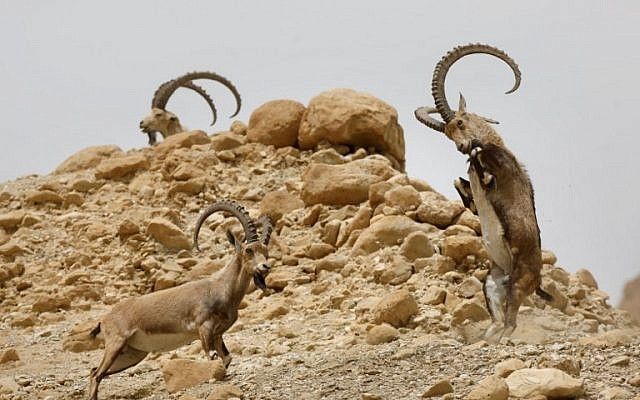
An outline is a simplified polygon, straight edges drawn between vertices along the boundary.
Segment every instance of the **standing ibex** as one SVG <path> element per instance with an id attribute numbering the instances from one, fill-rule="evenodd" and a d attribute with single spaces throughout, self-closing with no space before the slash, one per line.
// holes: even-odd
<path id="1" fill-rule="evenodd" d="M 105 345 L 104 357 L 98 367 L 93 369 L 90 376 L 90 400 L 96 400 L 100 381 L 106 376 L 119 372 L 139 363 L 150 352 L 162 352 L 172 350 L 200 339 L 204 352 L 212 359 L 215 352 L 226 368 L 232 360 L 221 335 L 230 328 L 238 317 L 238 308 L 250 284 L 252 278 L 257 287 L 266 290 L 264 277 L 269 271 L 267 249 L 272 229 L 271 219 L 262 216 L 257 222 L 253 221 L 243 207 L 232 201 L 219 201 L 207 208 L 197 220 L 194 235 L 194 247 L 198 250 L 198 233 L 206 218 L 217 211 L 226 211 L 236 217 L 243 226 L 245 237 L 243 242 L 227 229 L 227 238 L 235 248 L 235 256 L 224 268 L 211 277 L 191 282 L 172 288 L 125 300 L 115 305 L 109 313 L 102 318 L 99 324 L 90 334 L 94 337 L 100 333 L 104 335 Z M 261 225 L 261 233 L 259 238 L 256 225 Z"/>
<path id="2" fill-rule="evenodd" d="M 235 86 L 227 79 L 213 72 L 200 72 L 196 71 L 181 76 L 163 83 L 159 86 L 154 95 L 152 102 L 152 108 L 151 113 L 140 122 L 140 129 L 149 136 L 149 145 L 155 144 L 156 140 L 156 132 L 160 132 L 164 138 L 187 130 L 181 125 L 177 116 L 165 109 L 167 103 L 169 99 L 176 90 L 181 87 L 190 89 L 201 95 L 209 105 L 213 115 L 213 121 L 211 125 L 215 124 L 217 117 L 217 110 L 212 100 L 206 91 L 201 87 L 191 81 L 201 79 L 209 79 L 219 82 L 228 88 L 234 95 L 236 102 L 236 109 L 231 118 L 239 113 L 241 105 L 241 98 Z"/>
<path id="3" fill-rule="evenodd" d="M 540 234 L 535 212 L 534 193 L 528 174 L 512 153 L 507 148 L 498 134 L 489 124 L 497 122 L 466 111 L 466 103 L 461 94 L 458 111 L 454 112 L 449 106 L 445 94 L 445 80 L 447 72 L 454 62 L 467 55 L 475 53 L 484 53 L 496 56 L 507 63 L 515 73 L 515 85 L 508 93 L 513 92 L 519 87 L 521 76 L 518 66 L 507 54 L 496 48 L 481 44 L 472 44 L 455 48 L 444 56 L 436 66 L 432 81 L 432 93 L 437 107 L 423 107 L 416 110 L 416 118 L 431 128 L 443 133 L 456 144 L 459 151 L 469 155 L 469 181 L 460 178 L 454 183 L 466 207 L 477 213 L 480 219 L 483 241 L 492 262 L 491 268 L 483 287 L 487 306 L 493 321 L 485 333 L 485 339 L 498 342 L 503 335 L 510 335 L 515 328 L 518 310 L 525 297 L 536 291 L 542 297 L 549 300 L 550 296 L 540 288 L 541 253 Z M 434 119 L 429 115 L 438 112 L 445 122 Z"/>

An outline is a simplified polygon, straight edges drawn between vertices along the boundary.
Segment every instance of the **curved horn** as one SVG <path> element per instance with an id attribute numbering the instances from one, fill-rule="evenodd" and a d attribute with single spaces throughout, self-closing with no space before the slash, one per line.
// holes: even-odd
<path id="1" fill-rule="evenodd" d="M 440 132 L 444 133 L 445 129 L 445 125 L 443 122 L 439 121 L 429 115 L 432 114 L 437 114 L 438 110 L 434 107 L 420 107 L 414 111 L 414 116 L 415 114 L 416 119 L 430 128 Z"/>
<path id="2" fill-rule="evenodd" d="M 211 110 L 213 115 L 213 119 L 210 125 L 213 126 L 217 120 L 217 110 L 213 101 L 210 97 L 208 93 L 201 87 L 189 81 L 189 82 L 183 84 L 182 87 L 190 89 L 196 92 L 202 96 L 205 100 L 209 106 Z"/>
<path id="3" fill-rule="evenodd" d="M 245 242 L 248 243 L 258 241 L 258 236 L 256 226 L 246 210 L 239 204 L 231 200 L 223 200 L 214 203 L 202 212 L 196 223 L 193 239 L 195 249 L 199 251 L 198 242 L 198 237 L 199 231 L 203 223 L 209 216 L 218 211 L 225 211 L 231 214 L 237 218 L 243 226 L 245 234 Z"/>
<path id="4" fill-rule="evenodd" d="M 183 75 L 170 81 L 166 82 L 159 87 L 154 96 L 153 107 L 161 108 L 164 109 L 171 95 L 181 86 L 188 82 L 199 79 L 207 79 L 216 81 L 222 84 L 230 90 L 234 96 L 236 101 L 236 111 L 229 117 L 234 117 L 239 113 L 241 106 L 241 98 L 239 92 L 231 82 L 225 78 L 213 72 L 201 71 L 195 71 Z"/>
<path id="5" fill-rule="evenodd" d="M 271 234 L 273 230 L 273 223 L 271 219 L 268 215 L 263 215 L 255 222 L 257 226 L 260 226 L 261 231 L 260 240 L 266 247 L 269 243 Z"/>
<path id="6" fill-rule="evenodd" d="M 495 47 L 483 44 L 470 44 L 456 47 L 445 54 L 435 67 L 432 80 L 432 93 L 438 111 L 446 124 L 454 118 L 454 113 L 447 102 L 445 92 L 445 81 L 446 75 L 449 69 L 456 61 L 465 56 L 471 54 L 480 53 L 489 54 L 501 59 L 510 66 L 515 76 L 515 82 L 513 88 L 506 92 L 506 94 L 512 93 L 519 87 L 521 80 L 521 73 L 518 66 L 512 58 L 508 56 L 505 52 Z"/>

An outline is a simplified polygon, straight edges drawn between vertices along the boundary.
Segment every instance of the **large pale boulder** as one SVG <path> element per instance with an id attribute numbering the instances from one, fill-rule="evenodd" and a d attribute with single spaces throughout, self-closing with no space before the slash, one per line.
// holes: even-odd
<path id="1" fill-rule="evenodd" d="M 298 140 L 298 131 L 305 108 L 303 104 L 292 100 L 274 100 L 265 103 L 252 112 L 249 122 L 247 137 L 249 141 L 262 143 L 268 145 L 272 145 L 276 147 L 295 146 Z"/>
<path id="2" fill-rule="evenodd" d="M 96 169 L 95 177 L 99 179 L 117 179 L 147 168 L 149 167 L 149 163 L 146 157 L 142 154 L 135 154 L 131 155 L 107 159 L 101 162 Z"/>
<path id="3" fill-rule="evenodd" d="M 548 398 L 574 398 L 583 394 L 583 381 L 572 377 L 564 372 L 557 369 L 547 368 L 542 369 L 526 368 L 512 372 L 506 379 L 510 396 L 518 398 L 531 398 L 537 396 L 544 396 Z"/>
<path id="4" fill-rule="evenodd" d="M 419 221 L 431 224 L 443 229 L 452 224 L 453 222 L 465 209 L 461 203 L 448 200 L 438 193 L 432 192 L 423 192 L 421 194 L 423 203 L 418 207 L 417 216 Z"/>
<path id="5" fill-rule="evenodd" d="M 55 169 L 54 173 L 58 174 L 83 170 L 95 167 L 103 160 L 116 155 L 122 154 L 122 150 L 117 145 L 104 145 L 102 146 L 97 146 L 89 147 L 79 151 L 68 158 Z"/>
<path id="6" fill-rule="evenodd" d="M 147 228 L 147 234 L 148 234 L 169 249 L 191 249 L 191 242 L 184 232 L 174 224 L 167 220 L 162 218 L 153 218 L 150 222 Z"/>
<path id="7" fill-rule="evenodd" d="M 396 327 L 401 327 L 407 324 L 413 315 L 418 314 L 418 305 L 410 292 L 405 289 L 401 289 L 390 293 L 383 297 L 375 306 L 372 311 L 373 317 L 373 322 L 377 324 L 387 323 Z"/>
<path id="8" fill-rule="evenodd" d="M 302 178 L 303 182 L 302 198 L 306 205 L 318 204 L 337 205 L 358 204 L 367 200 L 369 196 L 369 188 L 372 184 L 386 180 L 397 173 L 385 159 L 375 157 L 366 158 L 339 165 L 312 163 L 303 174 Z"/>
<path id="9" fill-rule="evenodd" d="M 299 197 L 285 190 L 276 191 L 270 192 L 265 195 L 260 203 L 260 213 L 263 214 L 269 215 L 274 221 L 279 219 L 284 215 L 301 208 L 304 208 L 305 204 Z"/>
<path id="10" fill-rule="evenodd" d="M 465 398 L 467 400 L 507 400 L 509 396 L 509 388 L 504 378 L 495 375 L 491 375 L 482 380 L 473 388 Z"/>
<path id="11" fill-rule="evenodd" d="M 385 247 L 397 245 L 401 244 L 411 233 L 418 231 L 428 234 L 434 232 L 436 228 L 427 224 L 420 224 L 405 216 L 401 215 L 395 215 L 391 216 L 385 216 L 378 219 L 360 234 L 353 247 L 352 255 L 362 255 L 371 253 Z"/>
<path id="12" fill-rule="evenodd" d="M 172 393 L 204 383 L 212 379 L 220 381 L 224 378 L 226 371 L 220 360 L 208 361 L 195 361 L 184 359 L 165 360 L 161 365 L 164 380 L 166 384 L 166 388 L 169 393 Z"/>
<path id="13" fill-rule="evenodd" d="M 397 111 L 391 106 L 374 96 L 349 89 L 334 89 L 320 94 L 311 100 L 303 116 L 300 126 L 298 139 L 301 149 L 312 149 L 320 142 L 325 140 L 335 144 L 344 144 L 363 147 L 375 147 L 378 152 L 390 154 L 402 164 L 405 159 L 405 145 L 402 127 L 398 123 Z"/>

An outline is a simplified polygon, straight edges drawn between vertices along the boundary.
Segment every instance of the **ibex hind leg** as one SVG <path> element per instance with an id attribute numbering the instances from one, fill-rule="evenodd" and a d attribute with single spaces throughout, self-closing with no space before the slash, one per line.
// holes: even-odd
<path id="1" fill-rule="evenodd" d="M 504 335 L 509 336 L 513 333 L 517 326 L 517 315 L 521 304 L 525 296 L 523 294 L 521 290 L 516 287 L 512 287 L 509 294 L 507 298 L 506 307 L 506 311 L 505 330 Z"/>
<path id="2" fill-rule="evenodd" d="M 90 376 L 89 400 L 97 400 L 98 387 L 102 379 L 107 376 L 109 370 L 116 360 L 126 344 L 126 339 L 118 337 L 112 337 L 108 335 L 105 335 L 105 351 L 102 360 L 97 368 L 93 369 Z"/>
<path id="3" fill-rule="evenodd" d="M 509 276 L 504 274 L 502 270 L 497 266 L 493 265 L 488 276 L 486 278 L 483 288 L 487 308 L 492 318 L 492 322 L 485 332 L 484 337 L 487 342 L 496 343 L 500 341 L 506 326 L 505 309 L 505 304 L 508 296 Z"/>

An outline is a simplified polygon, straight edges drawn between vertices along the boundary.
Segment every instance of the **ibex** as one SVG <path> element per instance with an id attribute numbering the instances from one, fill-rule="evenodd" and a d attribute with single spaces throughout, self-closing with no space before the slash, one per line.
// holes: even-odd
<path id="1" fill-rule="evenodd" d="M 206 355 L 213 359 L 215 352 L 226 368 L 232 360 L 221 335 L 234 324 L 238 316 L 238 307 L 249 287 L 252 277 L 256 287 L 266 290 L 265 277 L 269 270 L 267 249 L 272 229 L 272 222 L 266 215 L 254 222 L 242 206 L 232 201 L 219 201 L 204 210 L 197 220 L 194 233 L 194 247 L 198 250 L 198 233 L 205 220 L 216 211 L 225 211 L 236 217 L 244 228 L 244 242 L 227 229 L 227 238 L 235 248 L 235 256 L 224 268 L 209 278 L 191 282 L 172 288 L 125 300 L 115 305 L 109 313 L 103 317 L 90 334 L 94 337 L 101 333 L 105 341 L 104 355 L 98 367 L 93 369 L 90 375 L 90 400 L 96 400 L 100 382 L 104 377 L 124 370 L 139 363 L 150 352 L 163 352 L 175 349 L 199 339 Z M 262 228 L 259 238 L 257 225 Z"/>
<path id="2" fill-rule="evenodd" d="M 525 297 L 535 292 L 547 301 L 551 296 L 540 288 L 541 280 L 540 271 L 542 266 L 540 234 L 535 211 L 534 192 L 527 172 L 505 145 L 502 139 L 489 124 L 497 122 L 466 111 L 466 100 L 460 95 L 459 109 L 456 113 L 449 107 L 445 94 L 445 80 L 447 72 L 454 62 L 469 54 L 484 53 L 498 57 L 509 65 L 515 74 L 515 85 L 507 94 L 516 90 L 520 86 L 521 74 L 516 63 L 505 53 L 497 48 L 481 44 L 471 44 L 454 48 L 444 56 L 435 67 L 432 82 L 432 93 L 437 107 L 422 107 L 415 111 L 416 118 L 429 127 L 443 133 L 456 144 L 458 151 L 469 155 L 469 182 L 459 177 L 454 184 L 464 204 L 478 215 L 480 219 L 483 241 L 492 263 L 483 287 L 487 306 L 493 321 L 484 334 L 485 339 L 492 342 L 499 341 L 503 335 L 510 335 L 516 327 L 518 309 Z M 429 115 L 438 112 L 444 122 L 434 119 Z"/>
<path id="3" fill-rule="evenodd" d="M 190 89 L 201 95 L 205 100 L 211 109 L 213 116 L 212 126 L 217 121 L 217 110 L 212 100 L 206 91 L 200 86 L 191 81 L 201 79 L 209 79 L 219 82 L 228 88 L 234 95 L 236 102 L 236 110 L 230 117 L 236 116 L 240 110 L 241 106 L 241 99 L 239 93 L 233 84 L 225 78 L 213 72 L 201 72 L 195 71 L 181 76 L 163 83 L 157 89 L 152 100 L 152 109 L 150 114 L 141 121 L 139 125 L 143 133 L 147 134 L 149 138 L 149 144 L 152 145 L 156 143 L 156 132 L 160 132 L 163 138 L 188 130 L 182 126 L 177 116 L 173 113 L 165 109 L 168 101 L 172 95 L 178 88 L 182 87 Z"/>

